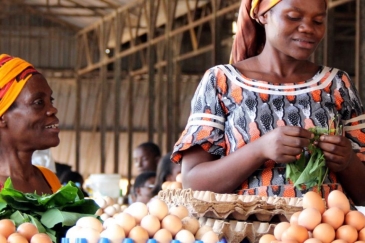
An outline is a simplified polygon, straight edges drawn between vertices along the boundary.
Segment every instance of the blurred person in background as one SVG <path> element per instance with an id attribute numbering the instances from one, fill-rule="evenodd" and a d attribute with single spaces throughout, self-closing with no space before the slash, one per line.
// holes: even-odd
<path id="1" fill-rule="evenodd" d="M 60 141 L 59 136 L 59 121 L 56 115 L 57 111 L 53 104 L 52 90 L 44 76 L 35 69 L 33 65 L 22 59 L 5 54 L 0 54 L 0 154 L 1 158 L 0 175 L 0 188 L 2 188 L 6 180 L 10 177 L 14 188 L 25 193 L 51 194 L 57 191 L 61 186 L 56 174 L 47 168 L 42 166 L 32 164 L 32 155 L 37 150 L 44 150 L 58 146 Z"/>
<path id="2" fill-rule="evenodd" d="M 137 202 L 148 203 L 150 199 L 154 196 L 153 192 L 154 184 L 155 186 L 156 173 L 152 171 L 145 171 L 147 172 L 143 172 L 137 176 L 134 182 L 132 194 L 132 202 Z"/>
<path id="3" fill-rule="evenodd" d="M 161 152 L 159 146 L 152 142 L 145 142 L 136 147 L 133 152 L 133 160 L 134 164 L 138 171 L 138 174 L 147 171 L 152 171 L 156 172 L 157 166 L 159 161 L 161 157 Z"/>
<path id="4" fill-rule="evenodd" d="M 75 171 L 71 171 L 71 170 L 63 173 L 60 177 L 60 181 L 62 185 L 65 185 L 70 181 L 74 182 L 76 186 L 80 188 L 80 189 L 83 193 L 85 197 L 87 197 L 89 196 L 87 192 L 83 189 L 84 180 L 82 175 L 79 172 Z"/>
<path id="5" fill-rule="evenodd" d="M 155 189 L 154 187 L 153 191 L 156 196 L 158 193 L 162 188 L 162 184 L 167 181 L 176 181 L 176 176 L 181 173 L 181 168 L 180 164 L 173 163 L 170 158 L 173 152 L 169 152 L 163 156 L 158 164 L 156 176 Z"/>

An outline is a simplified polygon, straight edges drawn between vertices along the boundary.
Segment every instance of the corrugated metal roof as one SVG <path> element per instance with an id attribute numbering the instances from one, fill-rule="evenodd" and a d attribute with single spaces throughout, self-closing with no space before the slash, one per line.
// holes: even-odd
<path id="1" fill-rule="evenodd" d="M 45 18 L 65 25 L 75 29 L 81 29 L 99 20 L 104 16 L 109 14 L 120 7 L 133 2 L 133 0 L 2 0 L 2 6 L 0 9 L 0 18 L 11 15 L 20 13 L 23 11 L 31 12 L 35 14 L 38 14 Z"/>

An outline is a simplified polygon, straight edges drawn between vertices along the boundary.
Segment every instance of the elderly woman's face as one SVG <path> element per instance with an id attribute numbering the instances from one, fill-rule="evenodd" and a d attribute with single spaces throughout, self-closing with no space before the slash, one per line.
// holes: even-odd
<path id="1" fill-rule="evenodd" d="M 59 121 L 56 116 L 57 110 L 53 105 L 52 91 L 45 78 L 41 74 L 36 74 L 29 79 L 10 109 L 4 114 L 8 131 L 14 142 L 14 146 L 16 146 L 20 149 L 34 149 L 38 150 L 45 149 L 59 145 L 59 129 L 58 127 Z"/>

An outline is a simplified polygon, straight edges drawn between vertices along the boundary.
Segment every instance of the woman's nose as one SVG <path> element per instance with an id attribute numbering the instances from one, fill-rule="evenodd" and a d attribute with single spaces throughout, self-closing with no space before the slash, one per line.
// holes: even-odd
<path id="1" fill-rule="evenodd" d="M 55 115 L 58 113 L 58 109 L 52 105 L 51 107 L 47 112 L 47 114 L 48 116 Z"/>
<path id="2" fill-rule="evenodd" d="M 304 21 L 300 24 L 299 29 L 299 31 L 302 32 L 309 33 L 313 33 L 314 31 L 314 23 L 313 23 L 310 21 Z"/>

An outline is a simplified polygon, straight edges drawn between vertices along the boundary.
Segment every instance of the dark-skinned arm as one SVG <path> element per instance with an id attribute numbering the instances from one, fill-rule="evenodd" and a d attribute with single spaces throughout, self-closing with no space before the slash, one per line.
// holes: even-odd
<path id="1" fill-rule="evenodd" d="M 365 188 L 364 184 L 365 174 L 365 166 L 363 162 L 357 157 L 355 153 L 354 153 L 348 164 L 347 168 L 337 173 L 344 189 L 347 193 L 350 198 L 351 198 L 355 205 L 360 206 L 365 206 Z"/>
<path id="2" fill-rule="evenodd" d="M 286 126 L 277 128 L 264 136 L 242 147 L 233 153 L 221 158 L 210 154 L 197 145 L 183 152 L 182 165 L 183 187 L 202 191 L 206 190 L 218 193 L 231 193 L 239 186 L 263 164 L 266 160 L 271 159 L 279 163 L 289 163 L 295 161 L 296 157 L 302 150 L 302 148 L 308 146 L 311 138 L 313 134 L 307 130 L 297 127 Z"/>

